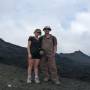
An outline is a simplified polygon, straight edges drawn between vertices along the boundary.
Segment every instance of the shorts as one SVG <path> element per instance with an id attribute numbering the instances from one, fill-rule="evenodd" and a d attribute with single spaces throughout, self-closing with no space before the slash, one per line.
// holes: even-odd
<path id="1" fill-rule="evenodd" d="M 41 55 L 40 57 L 39 51 L 31 51 L 32 59 L 40 59 Z"/>

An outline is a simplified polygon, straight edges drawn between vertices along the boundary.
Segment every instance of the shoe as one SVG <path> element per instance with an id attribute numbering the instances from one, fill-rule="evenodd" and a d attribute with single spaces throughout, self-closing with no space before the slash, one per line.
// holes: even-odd
<path id="1" fill-rule="evenodd" d="M 39 78 L 35 78 L 35 83 L 39 84 L 40 82 Z"/>
<path id="2" fill-rule="evenodd" d="M 32 82 L 31 78 L 27 78 L 27 83 L 32 83 Z"/>
<path id="3" fill-rule="evenodd" d="M 60 85 L 60 81 L 58 80 L 53 80 L 53 81 L 56 85 Z"/>
<path id="4" fill-rule="evenodd" d="M 47 76 L 45 79 L 44 77 L 44 82 L 48 82 L 49 80 L 49 78 Z"/>

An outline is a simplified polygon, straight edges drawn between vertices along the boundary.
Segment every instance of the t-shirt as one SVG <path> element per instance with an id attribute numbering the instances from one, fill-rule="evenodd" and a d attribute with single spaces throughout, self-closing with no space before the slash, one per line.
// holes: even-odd
<path id="1" fill-rule="evenodd" d="M 38 40 L 34 37 L 30 36 L 28 40 L 29 41 L 31 41 L 31 44 L 30 49 L 31 53 L 39 51 L 40 47 L 40 41 Z"/>

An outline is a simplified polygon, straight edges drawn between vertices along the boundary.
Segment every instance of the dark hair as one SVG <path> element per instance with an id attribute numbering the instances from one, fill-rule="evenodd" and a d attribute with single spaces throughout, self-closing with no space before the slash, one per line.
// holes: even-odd
<path id="1" fill-rule="evenodd" d="M 41 36 L 41 30 L 39 29 L 35 29 L 34 34 L 36 32 L 40 33 Z"/>

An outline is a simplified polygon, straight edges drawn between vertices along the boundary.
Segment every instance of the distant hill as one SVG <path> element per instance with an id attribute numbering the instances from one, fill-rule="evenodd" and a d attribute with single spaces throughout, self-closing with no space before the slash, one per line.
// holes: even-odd
<path id="1" fill-rule="evenodd" d="M 21 56 L 25 54 L 26 48 L 15 45 L 8 42 L 3 41 L 5 40 L 0 39 L 0 56 L 5 56 L 3 57 L 8 56 L 12 57 L 12 55 Z"/>
<path id="2" fill-rule="evenodd" d="M 75 51 L 74 53 L 62 54 L 64 53 L 58 54 L 56 54 L 56 61 L 58 66 L 58 70 L 62 72 L 59 73 L 63 76 L 72 78 L 76 78 L 86 80 L 90 80 L 90 56 L 87 55 L 80 51 Z"/>
<path id="3" fill-rule="evenodd" d="M 1 39 L 0 40 L 0 62 L 7 64 L 16 65 L 21 67 L 25 67 L 26 65 L 27 56 L 27 52 L 26 48 L 15 45 L 5 41 Z"/>
<path id="4" fill-rule="evenodd" d="M 76 51 L 73 53 L 69 53 L 63 54 L 65 53 L 56 54 L 56 61 L 58 69 L 60 75 L 63 76 L 73 78 L 83 79 L 86 80 L 90 80 L 90 56 L 89 56 L 85 54 L 81 51 Z M 12 44 L 1 39 L 0 40 L 0 63 L 2 63 L 10 65 L 14 65 L 16 66 L 25 68 L 27 65 L 27 49 L 24 47 L 22 47 Z"/>
<path id="5" fill-rule="evenodd" d="M 65 57 L 69 59 L 73 59 L 71 60 L 76 61 L 82 63 L 90 63 L 90 56 L 89 56 L 85 54 L 81 51 L 75 51 L 74 53 L 70 53 L 66 54 L 68 53 L 64 54 L 58 54 L 62 57 Z"/>

